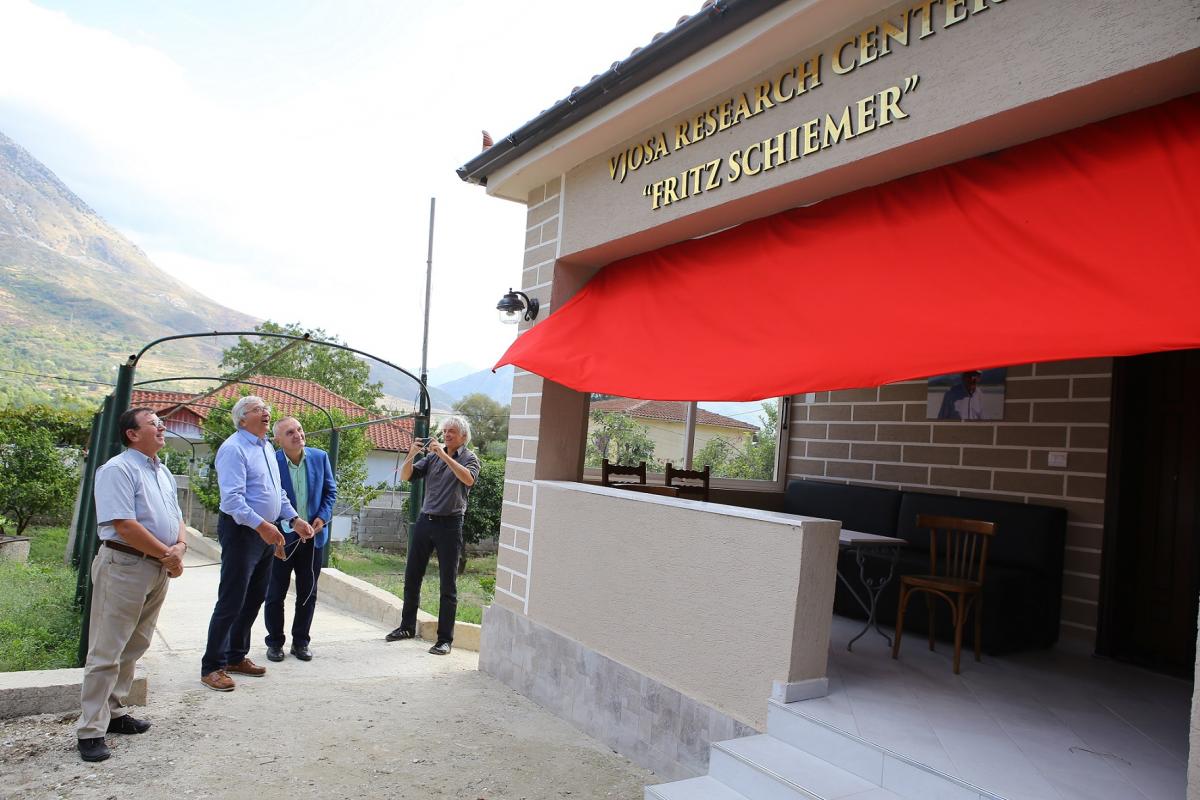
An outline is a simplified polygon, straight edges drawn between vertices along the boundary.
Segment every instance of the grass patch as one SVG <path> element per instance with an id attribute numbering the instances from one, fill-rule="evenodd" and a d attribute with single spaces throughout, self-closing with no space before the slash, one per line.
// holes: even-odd
<path id="1" fill-rule="evenodd" d="M 31 538 L 30 560 L 25 564 L 0 560 L 0 671 L 70 668 L 75 666 L 83 613 L 74 607 L 76 576 L 74 569 L 62 563 L 67 539 L 67 528 L 30 528 L 27 533 Z"/>
<path id="2" fill-rule="evenodd" d="M 399 597 L 403 598 L 405 560 L 403 556 L 373 551 L 348 542 L 339 542 L 332 545 L 330 564 L 345 573 L 365 580 Z M 458 604 L 455 618 L 459 621 L 478 624 L 482 623 L 482 609 L 493 601 L 496 556 L 488 555 L 468 559 L 466 572 L 457 579 Z M 421 589 L 420 609 L 437 616 L 440 606 L 439 568 L 436 553 L 430 560 Z"/>

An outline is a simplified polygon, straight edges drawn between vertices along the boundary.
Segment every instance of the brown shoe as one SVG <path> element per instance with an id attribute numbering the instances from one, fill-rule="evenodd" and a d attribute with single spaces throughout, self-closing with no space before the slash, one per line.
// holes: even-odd
<path id="1" fill-rule="evenodd" d="M 235 687 L 235 682 L 222 670 L 216 670 L 202 677 L 201 682 L 207 687 L 216 691 L 226 692 L 233 691 Z"/>
<path id="2" fill-rule="evenodd" d="M 266 668 L 257 665 L 248 658 L 244 658 L 242 661 L 235 665 L 229 665 L 224 668 L 227 673 L 235 673 L 255 677 L 260 677 L 266 674 Z"/>

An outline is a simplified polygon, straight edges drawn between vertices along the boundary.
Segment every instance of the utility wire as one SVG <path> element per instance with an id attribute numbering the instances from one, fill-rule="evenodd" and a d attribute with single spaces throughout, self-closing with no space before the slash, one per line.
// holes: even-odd
<path id="1" fill-rule="evenodd" d="M 4 368 L 0 368 L 0 372 L 3 372 L 27 376 L 40 378 L 85 384 L 113 386 L 114 384 L 98 380 L 86 380 L 61 376 L 42 374 Z"/>

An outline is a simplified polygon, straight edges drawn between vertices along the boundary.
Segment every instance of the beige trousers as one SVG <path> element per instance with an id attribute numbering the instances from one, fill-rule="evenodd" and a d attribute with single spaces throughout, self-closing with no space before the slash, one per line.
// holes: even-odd
<path id="1" fill-rule="evenodd" d="M 166 595 L 168 579 L 166 571 L 156 559 L 145 559 L 101 545 L 91 567 L 93 588 L 89 633 L 89 645 L 81 691 L 81 714 L 76 727 L 77 738 L 104 737 L 110 720 L 128 714 L 125 703 L 133 683 L 136 662 L 149 647 L 158 615 Z"/>

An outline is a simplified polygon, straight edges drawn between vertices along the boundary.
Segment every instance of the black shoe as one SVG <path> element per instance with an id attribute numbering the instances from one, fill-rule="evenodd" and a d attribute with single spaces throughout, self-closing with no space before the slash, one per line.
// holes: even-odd
<path id="1" fill-rule="evenodd" d="M 107 729 L 107 733 L 134 734 L 140 734 L 145 732 L 151 727 L 151 723 L 147 721 L 137 719 L 129 715 L 122 716 L 110 719 Z"/>
<path id="2" fill-rule="evenodd" d="M 415 638 L 416 635 L 414 631 L 403 629 L 402 627 L 398 627 L 385 636 L 385 640 L 390 642 Z"/>
<path id="3" fill-rule="evenodd" d="M 78 739 L 77 744 L 80 755 L 83 760 L 89 762 L 96 762 L 105 760 L 109 758 L 111 754 L 107 746 L 103 737 L 97 737 L 93 738 Z"/>
<path id="4" fill-rule="evenodd" d="M 290 650 L 291 654 L 303 661 L 311 661 L 313 657 L 311 650 L 305 645 L 297 645 L 293 644 Z"/>
<path id="5" fill-rule="evenodd" d="M 268 646 L 266 655 L 268 659 L 273 662 L 280 662 L 285 659 L 285 655 L 281 647 Z"/>
<path id="6" fill-rule="evenodd" d="M 451 642 L 443 641 L 437 643 L 428 650 L 429 654 L 440 655 L 447 655 L 451 652 L 452 646 Z"/>

